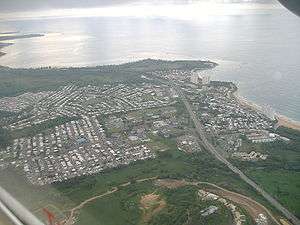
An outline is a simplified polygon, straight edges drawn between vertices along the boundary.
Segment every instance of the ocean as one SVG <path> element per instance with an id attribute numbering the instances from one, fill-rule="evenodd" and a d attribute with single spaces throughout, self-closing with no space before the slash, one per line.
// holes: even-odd
<path id="1" fill-rule="evenodd" d="M 7 41 L 14 44 L 0 50 L 8 54 L 0 58 L 0 65 L 14 67 L 27 67 L 54 66 L 64 67 L 73 66 L 88 66 L 121 63 L 146 58 L 177 59 L 206 59 L 217 62 L 219 66 L 208 72 L 214 80 L 234 81 L 239 86 L 239 94 L 249 100 L 261 105 L 270 106 L 277 112 L 300 122 L 300 18 L 283 9 L 265 10 L 259 13 L 243 13 L 231 15 L 221 15 L 195 20 L 172 17 L 135 17 L 129 16 L 115 17 L 65 17 L 11 20 L 0 20 L 0 32 L 15 31 L 25 34 L 32 33 L 46 34 L 44 37 Z"/>

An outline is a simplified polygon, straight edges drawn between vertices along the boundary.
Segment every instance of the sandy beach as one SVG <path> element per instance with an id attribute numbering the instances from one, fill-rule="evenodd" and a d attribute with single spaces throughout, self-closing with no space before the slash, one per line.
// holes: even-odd
<path id="1" fill-rule="evenodd" d="M 252 110 L 259 111 L 257 112 L 263 113 L 263 111 L 262 107 L 257 104 L 254 104 L 256 103 L 250 101 L 243 97 L 238 94 L 237 91 L 233 93 L 233 95 L 241 105 L 251 108 Z"/>
<path id="2" fill-rule="evenodd" d="M 283 126 L 286 127 L 300 131 L 300 122 L 296 121 L 293 120 L 283 115 L 277 114 L 275 116 L 278 122 L 277 123 L 278 128 L 279 126 Z"/>
<path id="3" fill-rule="evenodd" d="M 13 45 L 13 43 L 9 42 L 2 42 L 5 41 L 9 41 L 17 39 L 31 38 L 38 37 L 42 37 L 45 35 L 43 34 L 31 34 L 19 35 L 14 35 L 19 33 L 18 32 L 0 32 L 0 50 L 8 46 Z M 4 56 L 6 53 L 2 51 L 0 51 L 0 57 Z"/>
<path id="4" fill-rule="evenodd" d="M 283 115 L 276 113 L 275 112 L 275 117 L 277 121 L 277 123 L 275 127 L 277 128 L 281 126 L 293 129 L 300 131 L 300 122 L 293 120 Z M 233 95 L 238 101 L 240 105 L 246 106 L 254 110 L 264 114 L 263 108 L 259 105 L 253 102 L 252 102 L 241 96 L 236 92 L 233 93 Z"/>

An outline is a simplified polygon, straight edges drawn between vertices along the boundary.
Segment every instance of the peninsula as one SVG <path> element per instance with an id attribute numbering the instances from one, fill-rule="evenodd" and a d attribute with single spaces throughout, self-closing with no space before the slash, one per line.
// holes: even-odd
<path id="1" fill-rule="evenodd" d="M 0 50 L 3 48 L 13 44 L 14 43 L 5 43 L 2 41 L 8 41 L 12 40 L 21 39 L 32 38 L 45 36 L 42 34 L 18 34 L 18 32 L 3 32 L 1 33 L 0 34 Z M 0 56 L 0 57 L 5 55 L 6 53 L 0 51 Z"/>

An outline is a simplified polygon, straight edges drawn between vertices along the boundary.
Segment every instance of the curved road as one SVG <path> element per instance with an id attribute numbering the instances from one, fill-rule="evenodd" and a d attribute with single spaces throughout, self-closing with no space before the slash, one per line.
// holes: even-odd
<path id="1" fill-rule="evenodd" d="M 288 219 L 295 225 L 300 225 L 300 220 L 290 212 L 275 199 L 269 194 L 260 187 L 253 181 L 244 174 L 243 172 L 233 165 L 217 151 L 214 147 L 207 139 L 202 125 L 199 121 L 197 117 L 191 107 L 191 106 L 184 95 L 180 87 L 174 86 L 177 88 L 173 88 L 178 91 L 178 93 L 182 100 L 190 116 L 193 121 L 196 128 L 196 130 L 199 135 L 204 147 L 210 152 L 219 160 L 224 163 L 227 167 L 240 176 L 242 180 L 243 180 L 251 186 L 258 192 L 267 200 L 278 210 L 283 213 L 286 217 Z"/>

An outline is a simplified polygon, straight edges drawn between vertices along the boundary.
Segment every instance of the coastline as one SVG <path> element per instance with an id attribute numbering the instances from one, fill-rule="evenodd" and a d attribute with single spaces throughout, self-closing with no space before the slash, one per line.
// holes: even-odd
<path id="1" fill-rule="evenodd" d="M 275 118 L 277 122 L 275 126 L 276 129 L 281 126 L 299 131 L 300 131 L 300 122 L 298 121 L 296 121 L 284 115 L 277 113 L 275 113 Z M 238 94 L 237 89 L 234 93 L 233 91 L 233 95 L 241 105 L 251 108 L 251 109 L 261 113 L 265 114 L 263 110 L 262 106 L 259 105 L 253 102 Z"/>
<path id="2" fill-rule="evenodd" d="M 6 52 L 3 52 L 2 49 L 11 45 L 13 45 L 13 43 L 0 42 L 0 57 L 4 56 L 5 54 L 6 56 Z"/>
<path id="3" fill-rule="evenodd" d="M 263 113 L 262 107 L 259 105 L 251 101 L 250 101 L 238 94 L 237 89 L 234 93 L 233 91 L 233 95 L 239 103 L 239 104 L 247 107 L 253 109 L 251 110 L 257 111 L 261 113 Z"/>
<path id="4" fill-rule="evenodd" d="M 300 131 L 300 121 L 297 121 L 290 118 L 284 115 L 275 112 L 274 116 L 276 121 L 275 128 L 276 129 L 281 126 L 299 131 Z M 239 102 L 239 104 L 252 109 L 253 110 L 263 114 L 269 117 L 265 112 L 262 106 L 259 105 L 253 102 L 238 94 L 238 88 L 235 84 L 231 82 L 235 87 L 235 91 L 232 92 L 232 96 Z M 9 45 L 13 45 L 13 43 L 6 43 L 0 42 L 0 58 L 7 54 L 1 50 Z M 206 61 L 213 64 L 213 68 L 215 67 L 219 64 L 211 61 Z M 45 35 L 39 35 L 39 37 L 40 37 Z M 80 67 L 79 67 L 77 68 L 82 68 Z"/>
<path id="5" fill-rule="evenodd" d="M 42 34 L 27 34 L 23 35 L 7 36 L 1 36 L 2 35 L 9 35 L 16 34 L 19 32 L 0 32 L 0 56 L 1 57 L 7 54 L 1 50 L 2 49 L 9 46 L 14 44 L 15 43 L 6 42 L 4 41 L 9 41 L 19 39 L 33 38 L 38 37 L 42 37 L 46 35 Z"/>
<path id="6" fill-rule="evenodd" d="M 277 114 L 275 116 L 277 120 L 277 124 L 275 124 L 279 127 L 281 126 L 293 129 L 299 131 L 300 131 L 300 122 L 298 121 L 296 121 L 287 117 L 283 115 L 275 113 Z"/>

